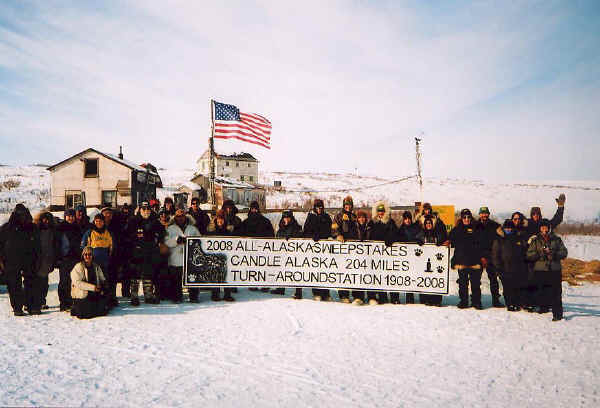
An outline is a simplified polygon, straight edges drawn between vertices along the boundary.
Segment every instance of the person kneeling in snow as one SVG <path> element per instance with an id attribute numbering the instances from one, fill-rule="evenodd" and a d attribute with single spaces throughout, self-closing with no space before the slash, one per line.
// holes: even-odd
<path id="1" fill-rule="evenodd" d="M 92 247 L 88 246 L 83 249 L 81 262 L 77 263 L 71 272 L 71 296 L 73 300 L 73 304 L 71 310 L 71 315 L 82 319 L 86 319 L 106 315 L 109 309 L 109 289 L 107 281 L 100 266 L 93 261 L 93 252 Z"/>

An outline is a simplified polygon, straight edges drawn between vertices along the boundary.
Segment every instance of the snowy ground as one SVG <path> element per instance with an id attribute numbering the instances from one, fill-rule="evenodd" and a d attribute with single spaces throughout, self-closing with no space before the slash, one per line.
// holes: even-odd
<path id="1" fill-rule="evenodd" d="M 457 296 L 446 296 L 443 309 L 418 305 L 352 306 L 339 303 L 318 303 L 311 300 L 295 301 L 287 297 L 259 294 L 241 290 L 235 303 L 210 302 L 207 292 L 201 294 L 202 303 L 143 305 L 136 309 L 124 303 L 109 316 L 82 322 L 56 310 L 56 272 L 51 275 L 50 311 L 36 317 L 12 318 L 7 293 L 0 293 L 0 368 L 0 405 L 14 406 L 254 406 L 307 406 L 460 407 L 464 406 L 517 407 L 600 407 L 600 353 L 597 344 L 600 333 L 600 286 L 564 287 L 565 321 L 552 323 L 548 314 L 508 313 L 502 309 L 462 310 L 453 307 Z M 489 307 L 489 295 L 483 301 Z"/>

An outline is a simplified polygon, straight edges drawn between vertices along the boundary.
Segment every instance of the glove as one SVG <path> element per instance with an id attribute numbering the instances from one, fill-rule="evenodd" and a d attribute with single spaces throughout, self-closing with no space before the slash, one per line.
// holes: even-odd
<path id="1" fill-rule="evenodd" d="M 451 241 L 447 240 L 443 242 L 442 245 L 448 247 L 450 246 L 450 242 Z"/>
<path id="2" fill-rule="evenodd" d="M 315 242 L 317 242 L 321 239 L 320 238 L 318 234 L 315 234 L 313 238 L 314 243 Z"/>
<path id="3" fill-rule="evenodd" d="M 340 234 L 336 237 L 337 241 L 342 242 L 344 242 L 344 238 L 343 235 Z"/>
<path id="4" fill-rule="evenodd" d="M 228 225 L 226 228 L 227 231 L 229 232 L 233 232 L 234 228 L 234 226 L 232 225 Z"/>
<path id="5" fill-rule="evenodd" d="M 555 199 L 556 203 L 557 203 L 558 207 L 564 207 L 564 205 L 566 201 L 566 197 L 564 193 L 561 193 L 558 198 Z"/>
<path id="6" fill-rule="evenodd" d="M 486 268 L 488 264 L 488 262 L 486 258 L 483 257 L 482 256 L 481 261 L 482 268 Z"/>
<path id="7" fill-rule="evenodd" d="M 394 241 L 390 239 L 386 239 L 385 241 L 385 245 L 388 247 L 389 247 L 393 246 L 394 242 Z"/>
<path id="8" fill-rule="evenodd" d="M 177 244 L 183 244 L 185 241 L 185 237 L 181 236 L 180 235 L 177 239 Z"/>
<path id="9" fill-rule="evenodd" d="M 286 236 L 285 239 L 287 242 L 290 238 L 290 236 Z"/>

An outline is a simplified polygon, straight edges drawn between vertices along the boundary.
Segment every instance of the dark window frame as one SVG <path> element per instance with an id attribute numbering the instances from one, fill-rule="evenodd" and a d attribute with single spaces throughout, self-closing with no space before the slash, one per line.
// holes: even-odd
<path id="1" fill-rule="evenodd" d="M 99 159 L 97 158 L 86 158 L 82 161 L 84 161 L 84 171 L 83 169 L 84 174 L 84 178 L 98 178 L 99 176 Z M 90 162 L 95 162 L 96 164 L 96 170 L 95 174 L 89 173 L 88 175 L 88 163 L 92 163 Z"/>

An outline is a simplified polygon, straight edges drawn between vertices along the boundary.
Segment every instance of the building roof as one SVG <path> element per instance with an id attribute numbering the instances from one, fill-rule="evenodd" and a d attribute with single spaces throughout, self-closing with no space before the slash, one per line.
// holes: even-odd
<path id="1" fill-rule="evenodd" d="M 223 187 L 238 188 L 242 188 L 255 189 L 256 187 L 257 186 L 233 179 L 224 177 L 215 177 L 215 183 L 220 185 Z"/>
<path id="2" fill-rule="evenodd" d="M 125 159 L 122 159 L 115 155 L 109 153 L 105 153 L 97 150 L 93 148 L 89 148 L 72 156 L 62 161 L 47 168 L 47 170 L 52 171 L 63 164 L 78 156 L 82 155 L 91 151 L 101 155 L 122 165 L 136 171 L 143 172 L 148 172 L 158 176 L 157 172 L 150 169 L 145 168 L 130 161 Z"/>
<path id="3" fill-rule="evenodd" d="M 236 160 L 247 161 L 258 162 L 258 161 L 254 156 L 249 153 L 242 152 L 238 153 L 234 153 L 229 155 L 221 154 L 215 152 L 217 159 L 224 160 Z M 208 148 L 202 155 L 201 157 L 203 157 L 209 153 L 209 152 Z"/>

